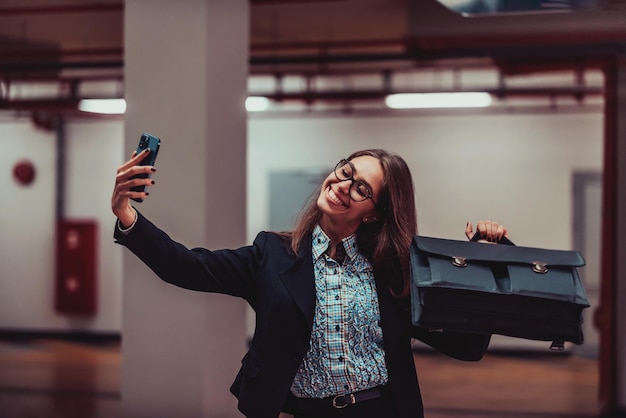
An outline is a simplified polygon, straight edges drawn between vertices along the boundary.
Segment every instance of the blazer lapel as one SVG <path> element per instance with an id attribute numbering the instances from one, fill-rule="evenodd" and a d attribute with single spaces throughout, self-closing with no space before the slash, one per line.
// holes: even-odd
<path id="1" fill-rule="evenodd" d="M 306 249 L 301 257 L 296 257 L 293 263 L 279 273 L 280 279 L 291 296 L 294 302 L 305 317 L 310 329 L 312 326 L 316 300 L 316 296 L 314 270 L 311 252 L 310 239 Z"/>
<path id="2" fill-rule="evenodd" d="M 396 352 L 397 346 L 400 341 L 405 324 L 400 305 L 393 297 L 389 291 L 387 286 L 384 281 L 381 274 L 376 274 L 375 277 L 379 303 L 379 307 L 385 348 L 389 362 L 391 354 Z"/>

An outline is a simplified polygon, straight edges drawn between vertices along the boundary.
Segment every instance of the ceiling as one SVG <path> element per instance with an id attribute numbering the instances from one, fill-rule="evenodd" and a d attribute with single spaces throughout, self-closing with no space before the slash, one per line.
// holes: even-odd
<path id="1" fill-rule="evenodd" d="M 610 14 L 590 14 L 582 21 L 574 16 L 557 17 L 561 25 L 555 26 L 553 16 L 515 16 L 496 20 L 493 16 L 477 19 L 465 19 L 433 0 L 250 0 L 250 74 L 298 74 L 307 76 L 414 71 L 423 68 L 495 68 L 506 73 L 577 67 L 584 68 L 597 66 L 597 60 L 626 49 L 626 13 L 623 0 L 612 1 L 619 7 Z M 92 80 L 111 80 L 123 83 L 123 23 L 124 3 L 119 0 L 0 0 L 0 109 L 32 109 L 43 105 L 41 101 L 10 98 L 9 88 L 17 83 L 52 82 L 58 84 L 56 103 L 59 109 L 74 104 L 79 84 Z"/>
<path id="2" fill-rule="evenodd" d="M 39 0 L 0 0 L 0 72 L 5 78 L 44 77 L 50 70 L 88 68 L 120 70 L 123 56 L 123 24 L 124 3 L 119 0 Z M 313 51 L 317 56 L 321 48 L 344 51 L 401 51 L 407 34 L 407 2 L 403 0 L 343 0 L 289 1 L 251 0 L 250 52 L 260 60 L 286 51 L 293 54 Z"/>

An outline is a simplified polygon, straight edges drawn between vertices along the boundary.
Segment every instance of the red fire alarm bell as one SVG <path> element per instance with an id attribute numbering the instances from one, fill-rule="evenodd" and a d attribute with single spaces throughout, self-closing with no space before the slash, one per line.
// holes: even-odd
<path id="1" fill-rule="evenodd" d="M 30 161 L 26 160 L 18 161 L 14 166 L 13 173 L 15 179 L 20 185 L 25 186 L 32 184 L 36 176 L 36 172 L 34 164 Z"/>

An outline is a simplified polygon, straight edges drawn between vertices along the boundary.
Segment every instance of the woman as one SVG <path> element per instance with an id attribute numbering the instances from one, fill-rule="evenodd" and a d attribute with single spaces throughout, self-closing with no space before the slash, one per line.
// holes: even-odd
<path id="1" fill-rule="evenodd" d="M 278 417 L 281 411 L 292 413 L 297 418 L 364 417 L 423 418 L 423 408 L 410 345 L 411 338 L 417 338 L 446 354 L 462 360 L 480 360 L 487 348 L 490 336 L 450 332 L 433 332 L 411 326 L 408 297 L 409 279 L 409 247 L 417 228 L 412 177 L 404 159 L 383 150 L 374 149 L 356 152 L 340 162 L 323 182 L 318 196 L 305 208 L 294 230 L 286 234 L 260 232 L 252 245 L 233 250 L 188 249 L 172 240 L 135 210 L 129 203 L 130 198 L 145 198 L 148 193 L 131 191 L 130 187 L 155 184 L 150 180 L 132 178 L 155 168 L 136 165 L 148 154 L 134 155 L 118 170 L 111 208 L 118 219 L 115 238 L 139 257 L 163 280 L 187 289 L 228 294 L 245 298 L 256 312 L 256 328 L 248 351 L 230 391 L 239 399 L 238 408 L 248 417 Z M 479 222 L 477 229 L 486 240 L 495 241 L 507 234 L 506 228 L 494 222 Z M 472 225 L 468 222 L 466 234 L 471 237 Z"/>

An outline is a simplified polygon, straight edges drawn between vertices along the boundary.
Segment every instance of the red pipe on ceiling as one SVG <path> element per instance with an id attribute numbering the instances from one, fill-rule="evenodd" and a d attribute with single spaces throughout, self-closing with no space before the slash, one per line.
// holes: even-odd
<path id="1" fill-rule="evenodd" d="M 0 8 L 0 16 L 32 15 L 37 14 L 55 14 L 78 13 L 103 12 L 115 12 L 124 10 L 124 2 L 118 3 L 104 3 L 82 4 L 70 5 L 72 4 L 41 6 L 34 6 L 12 7 Z"/>
<path id="2" fill-rule="evenodd" d="M 115 12 L 124 10 L 124 2 L 100 2 L 102 3 L 84 4 L 62 4 L 42 6 L 33 6 L 11 7 L 0 8 L 0 16 L 30 15 L 37 14 L 72 13 L 101 12 Z M 259 5 L 289 3 L 293 3 L 293 0 L 250 0 L 251 5 Z M 343 2 L 347 0 L 300 0 L 299 3 L 316 3 Z"/>

